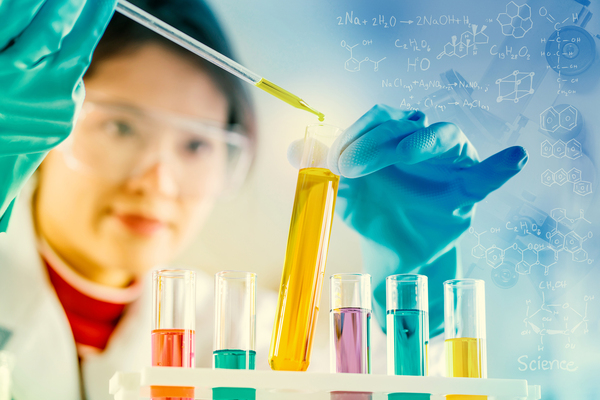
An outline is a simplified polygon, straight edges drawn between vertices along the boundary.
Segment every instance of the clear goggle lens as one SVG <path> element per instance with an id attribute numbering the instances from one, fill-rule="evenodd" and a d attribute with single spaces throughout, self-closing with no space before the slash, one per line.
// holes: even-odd
<path id="1" fill-rule="evenodd" d="M 94 100 L 85 100 L 81 114 L 72 135 L 60 147 L 70 165 L 89 171 L 112 181 L 121 182 L 141 174 L 158 163 L 164 164 L 178 184 L 182 195 L 197 195 L 209 192 L 229 195 L 236 191 L 244 180 L 251 162 L 250 142 L 244 135 L 231 129 L 225 129 L 214 122 L 194 119 L 105 100 Z"/>

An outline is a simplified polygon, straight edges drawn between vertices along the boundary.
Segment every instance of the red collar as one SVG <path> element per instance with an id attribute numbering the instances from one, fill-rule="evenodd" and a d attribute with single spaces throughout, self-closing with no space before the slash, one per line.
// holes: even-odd
<path id="1" fill-rule="evenodd" d="M 52 284 L 67 316 L 80 356 L 88 352 L 100 352 L 105 349 L 112 334 L 125 310 L 126 306 L 138 298 L 141 293 L 142 286 L 139 280 L 126 288 L 112 288 L 103 286 L 88 280 L 75 272 L 51 249 L 47 243 L 41 242 L 39 248 Z"/>

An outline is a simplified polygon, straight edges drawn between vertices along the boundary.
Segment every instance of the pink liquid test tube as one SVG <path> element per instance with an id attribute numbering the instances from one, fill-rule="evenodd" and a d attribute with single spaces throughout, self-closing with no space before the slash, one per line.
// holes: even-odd
<path id="1" fill-rule="evenodd" d="M 153 328 L 151 333 L 152 337 L 152 366 L 194 368 L 195 364 L 194 350 L 195 344 L 195 272 L 188 270 L 159 270 L 153 272 Z M 194 387 L 151 386 L 151 399 L 164 400 L 194 400 Z"/>
<path id="2" fill-rule="evenodd" d="M 332 373 L 354 373 L 371 374 L 370 343 L 371 320 L 372 314 L 371 276 L 367 274 L 333 274 L 330 279 L 330 335 L 331 339 L 330 346 L 330 369 Z M 331 400 L 368 400 L 372 399 L 372 394 L 367 392 L 340 392 L 331 392 Z"/>

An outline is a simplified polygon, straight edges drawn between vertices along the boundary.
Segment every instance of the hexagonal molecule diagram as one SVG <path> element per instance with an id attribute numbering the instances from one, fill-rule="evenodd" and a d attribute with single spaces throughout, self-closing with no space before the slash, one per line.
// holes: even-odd
<path id="1" fill-rule="evenodd" d="M 378 72 L 379 63 L 387 58 L 385 57 L 377 61 L 372 60 L 368 57 L 363 58 L 365 59 L 360 60 L 354 57 L 353 49 L 360 44 L 360 42 L 353 46 L 348 45 L 343 39 L 340 46 L 346 48 L 349 52 L 349 59 L 347 59 L 344 65 L 344 69 L 350 72 L 359 72 L 361 69 L 361 64 L 365 62 L 370 62 L 373 64 L 374 72 Z M 363 45 L 367 45 L 365 41 L 363 41 Z"/>
<path id="2" fill-rule="evenodd" d="M 512 36 L 515 38 L 523 38 L 526 33 L 532 28 L 533 24 L 531 17 L 531 9 L 529 5 L 525 4 L 518 6 L 514 1 L 510 1 L 506 6 L 506 10 L 505 13 L 500 13 L 496 19 L 500 24 L 503 35 L 508 36 Z"/>
<path id="3" fill-rule="evenodd" d="M 578 221 L 582 220 L 590 224 L 590 222 L 584 216 L 583 210 L 580 210 L 580 215 L 576 218 L 568 218 L 567 216 L 566 209 L 560 208 L 556 208 L 551 211 L 550 216 L 552 220 L 556 223 L 556 227 L 551 232 L 547 233 L 547 237 L 549 240 L 550 248 L 557 252 L 564 251 L 571 254 L 572 260 L 576 262 L 586 262 L 590 265 L 593 260 L 589 259 L 588 254 L 583 248 L 583 243 L 592 237 L 592 231 L 588 232 L 586 236 L 581 236 L 572 230 L 569 231 L 564 234 L 559 231 L 559 223 L 565 220 L 569 224 L 573 224 Z M 541 253 L 538 253 L 538 258 L 541 257 Z"/>
<path id="4" fill-rule="evenodd" d="M 493 268 L 497 268 L 502 264 L 504 256 L 503 251 L 503 250 L 495 246 L 493 246 L 486 250 L 485 255 L 486 259 L 486 263 Z"/>
<path id="5" fill-rule="evenodd" d="M 584 221 L 591 224 L 584 216 L 584 211 L 580 209 L 580 215 L 576 218 L 568 218 L 566 208 L 555 208 L 550 213 L 550 219 L 555 223 L 555 227 L 546 234 L 547 244 L 536 244 L 530 243 L 524 246 L 515 242 L 504 248 L 497 247 L 494 243 L 488 247 L 481 244 L 481 237 L 489 231 L 477 232 L 471 226 L 468 231 L 477 239 L 477 244 L 472 247 L 471 254 L 474 258 L 484 260 L 487 265 L 492 268 L 492 277 L 495 284 L 502 288 L 509 288 L 515 285 L 519 275 L 530 275 L 533 267 L 540 267 L 544 269 L 544 274 L 548 275 L 551 267 L 558 263 L 560 253 L 570 254 L 573 261 L 580 263 L 586 262 L 590 264 L 594 261 L 589 258 L 587 251 L 583 248 L 584 242 L 593 236 L 590 230 L 586 235 L 581 236 L 568 227 L 578 221 Z M 491 228 L 490 233 L 500 232 L 498 228 Z"/>
<path id="6" fill-rule="evenodd" d="M 548 170 L 544 171 L 541 175 L 541 183 L 549 187 L 553 186 L 555 184 L 561 186 L 568 182 L 573 183 L 573 192 L 582 197 L 592 193 L 592 183 L 588 181 L 583 181 L 581 178 L 581 169 L 573 168 L 567 172 L 562 168 L 555 172 Z"/>
<path id="7" fill-rule="evenodd" d="M 559 112 L 556 108 L 552 106 L 540 113 L 540 128 L 545 131 L 550 132 L 554 132 L 560 128 L 570 131 L 574 129 L 577 125 L 577 118 L 578 114 L 577 109 L 570 105 Z"/>
<path id="8" fill-rule="evenodd" d="M 590 332 L 588 324 L 590 321 L 588 314 L 588 303 L 594 299 L 593 295 L 583 295 L 583 305 L 580 301 L 576 301 L 577 309 L 576 309 L 568 303 L 547 303 L 544 291 L 541 291 L 542 299 L 540 306 L 533 306 L 532 300 L 526 300 L 526 308 L 525 317 L 522 322 L 526 325 L 520 335 L 538 335 L 540 340 L 540 345 L 543 350 L 545 337 L 557 335 L 565 337 L 565 348 L 573 348 L 576 346 L 570 341 L 574 336 L 584 335 Z M 566 287 L 567 281 L 557 281 L 553 287 Z M 535 304 L 539 304 L 536 299 Z"/>
<path id="9" fill-rule="evenodd" d="M 499 95 L 496 100 L 498 103 L 506 100 L 518 103 L 520 99 L 534 93 L 533 84 L 533 77 L 536 73 L 532 72 L 526 73 L 516 70 L 511 74 L 496 80 L 496 83 L 499 87 Z"/>
<path id="10" fill-rule="evenodd" d="M 476 54 L 477 45 L 482 44 L 488 44 L 489 37 L 483 32 L 488 27 L 484 24 L 478 32 L 478 25 L 471 25 L 471 30 L 468 30 L 462 33 L 459 41 L 457 36 L 452 36 L 451 41 L 445 44 L 443 51 L 437 56 L 437 60 L 445 56 L 463 58 L 471 52 L 471 54 Z"/>
<path id="11" fill-rule="evenodd" d="M 582 148 L 581 143 L 574 139 L 571 139 L 566 143 L 561 140 L 556 141 L 553 145 L 549 140 L 544 140 L 541 145 L 541 156 L 547 158 L 555 157 L 557 158 L 561 158 L 565 157 L 574 160 L 582 156 Z"/>

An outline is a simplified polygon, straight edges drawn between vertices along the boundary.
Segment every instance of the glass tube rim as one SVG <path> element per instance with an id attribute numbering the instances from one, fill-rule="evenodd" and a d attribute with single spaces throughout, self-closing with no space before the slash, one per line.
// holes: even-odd
<path id="1" fill-rule="evenodd" d="M 187 269 L 163 269 L 159 270 L 153 270 L 153 276 L 157 278 L 183 279 L 191 277 L 195 275 L 195 271 Z"/>
<path id="2" fill-rule="evenodd" d="M 401 310 L 415 310 L 429 313 L 428 278 L 426 275 L 410 273 L 408 274 L 394 274 L 386 277 L 386 313 Z"/>
<path id="3" fill-rule="evenodd" d="M 343 131 L 343 129 L 335 125 L 324 123 L 318 122 L 320 123 L 311 123 L 306 126 L 306 131 L 311 132 L 311 136 L 319 136 L 323 137 L 334 138 L 340 135 Z M 328 128 L 328 131 L 319 130 L 315 130 L 320 127 Z"/>
<path id="4" fill-rule="evenodd" d="M 426 275 L 418 274 L 393 274 L 395 275 L 390 275 L 385 279 L 388 280 L 393 281 L 400 284 L 406 283 L 407 284 L 412 284 L 419 283 L 423 281 L 426 283 L 428 282 L 428 278 Z M 407 278 L 411 278 L 409 279 L 398 279 L 398 277 Z"/>
<path id="5" fill-rule="evenodd" d="M 236 270 L 226 270 L 215 273 L 215 275 L 218 279 L 237 280 L 247 280 L 256 279 L 257 274 L 253 272 L 244 271 Z"/>
<path id="6" fill-rule="evenodd" d="M 485 281 L 481 279 L 469 278 L 465 278 L 463 279 L 454 279 L 448 280 L 443 283 L 445 287 L 457 288 L 466 287 L 477 287 L 484 286 L 485 282 Z"/>
<path id="7" fill-rule="evenodd" d="M 336 273 L 338 274 L 333 274 L 330 276 L 330 280 L 350 281 L 354 281 L 356 282 L 361 281 L 365 279 L 371 279 L 371 275 L 366 273 Z M 350 278 L 349 279 L 345 279 L 343 278 L 345 278 Z M 341 279 L 337 277 L 342 277 Z M 350 279 L 351 278 L 353 278 L 355 279 Z"/>
<path id="8" fill-rule="evenodd" d="M 341 309 L 354 308 L 360 308 L 366 310 L 372 311 L 372 303 L 371 292 L 372 278 L 370 274 L 364 273 L 337 273 L 331 275 L 329 279 L 330 285 L 330 311 Z M 346 301 L 342 301 L 342 286 L 345 284 L 357 285 L 358 289 L 361 295 L 359 297 L 359 305 L 348 305 Z M 335 303 L 339 301 L 340 304 L 336 307 Z"/>

